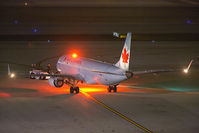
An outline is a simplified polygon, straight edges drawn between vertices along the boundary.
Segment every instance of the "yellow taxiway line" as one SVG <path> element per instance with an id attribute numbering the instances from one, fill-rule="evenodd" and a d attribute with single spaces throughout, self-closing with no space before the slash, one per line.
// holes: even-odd
<path id="1" fill-rule="evenodd" d="M 134 121 L 127 117 L 115 110 L 109 107 L 103 103 L 99 101 L 87 93 L 82 91 L 80 92 L 83 94 L 94 101 L 102 106 L 112 112 L 126 120 L 132 124 L 143 130 L 148 133 L 152 133 L 152 131 L 150 131 L 150 130 L 146 128 Z"/>

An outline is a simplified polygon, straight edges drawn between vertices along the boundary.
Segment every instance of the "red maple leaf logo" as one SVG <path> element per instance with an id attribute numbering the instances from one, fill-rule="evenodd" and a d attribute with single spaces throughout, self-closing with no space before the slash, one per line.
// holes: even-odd
<path id="1" fill-rule="evenodd" d="M 122 54 L 123 63 L 128 63 L 128 59 L 129 55 L 126 50 L 126 48 L 125 48 Z"/>

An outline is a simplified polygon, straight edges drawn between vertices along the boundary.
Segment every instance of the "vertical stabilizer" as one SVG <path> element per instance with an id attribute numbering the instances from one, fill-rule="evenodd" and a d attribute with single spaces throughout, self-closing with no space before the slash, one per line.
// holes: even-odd
<path id="1" fill-rule="evenodd" d="M 128 32 L 127 35 L 124 46 L 122 50 L 122 52 L 120 58 L 120 60 L 114 65 L 120 68 L 128 71 L 129 70 L 130 56 L 131 43 L 132 33 L 130 32 Z"/>

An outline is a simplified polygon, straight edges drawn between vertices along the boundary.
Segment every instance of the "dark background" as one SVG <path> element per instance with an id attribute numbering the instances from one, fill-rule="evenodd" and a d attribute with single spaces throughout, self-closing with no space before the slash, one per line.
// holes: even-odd
<path id="1" fill-rule="evenodd" d="M 87 0 L 83 1 L 79 0 L 71 1 L 64 0 L 60 1 L 46 0 L 41 1 L 37 0 L 29 0 L 25 1 L 17 0 L 3 0 L 0 4 L 0 41 L 29 41 L 62 40 L 60 41 L 67 40 L 97 40 L 95 41 L 104 40 L 113 40 L 112 33 L 113 31 L 124 33 L 130 31 L 134 33 L 134 40 L 155 40 L 164 41 L 162 40 L 171 41 L 176 40 L 199 41 L 199 3 L 195 0 L 146 0 L 142 1 L 136 0 L 125 0 L 121 1 L 117 0 L 108 0 L 110 1 L 102 0 L 99 1 L 95 0 Z M 26 1 L 28 5 L 24 5 Z"/>

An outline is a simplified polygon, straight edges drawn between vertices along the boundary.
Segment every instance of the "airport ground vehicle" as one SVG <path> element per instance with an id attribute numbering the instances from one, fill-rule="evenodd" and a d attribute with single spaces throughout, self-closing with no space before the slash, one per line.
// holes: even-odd
<path id="1" fill-rule="evenodd" d="M 46 72 L 45 72 L 41 70 L 34 69 L 30 71 L 29 70 L 30 78 L 31 79 L 38 79 L 43 80 L 51 78 L 49 77 L 51 76 L 44 76 L 50 73 Z M 40 76 L 37 76 L 38 75 Z"/>

